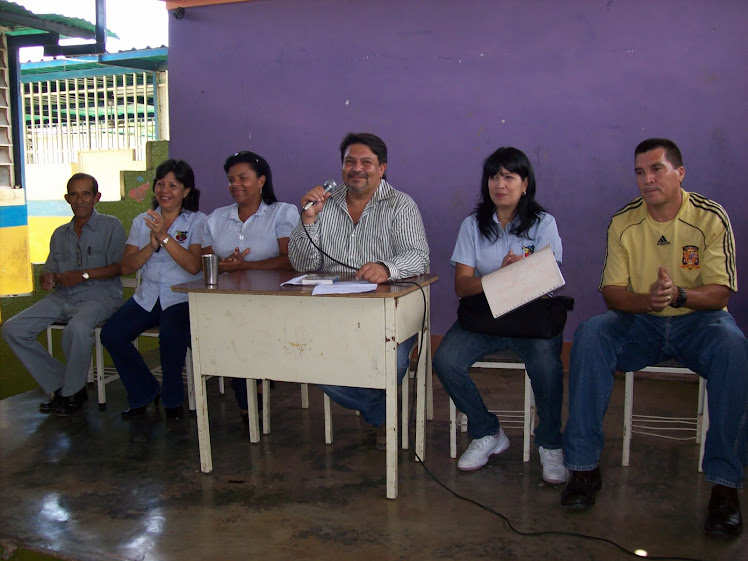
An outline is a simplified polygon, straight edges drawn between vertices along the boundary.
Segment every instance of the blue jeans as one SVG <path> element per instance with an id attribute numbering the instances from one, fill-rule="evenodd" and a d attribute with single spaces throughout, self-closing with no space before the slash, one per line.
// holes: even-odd
<path id="1" fill-rule="evenodd" d="M 385 391 L 380 389 L 364 388 L 328 385 L 318 385 L 333 401 L 346 408 L 358 410 L 363 418 L 368 424 L 378 427 L 384 424 L 386 416 Z M 408 368 L 411 352 L 418 336 L 414 336 L 397 346 L 397 367 L 398 383 L 401 382 Z"/>
<path id="2" fill-rule="evenodd" d="M 475 384 L 469 375 L 469 370 L 474 363 L 486 355 L 508 349 L 518 354 L 524 362 L 533 388 L 540 423 L 535 430 L 535 445 L 550 449 L 559 449 L 562 443 L 561 428 L 561 413 L 563 397 L 563 368 L 561 360 L 562 334 L 548 339 L 514 338 L 496 336 L 467 331 L 455 322 L 445 336 L 438 348 L 433 361 L 434 368 L 444 388 L 459 410 L 466 414 L 468 419 L 468 433 L 475 439 L 498 433 L 500 426 L 497 416 L 488 411 Z"/>
<path id="3" fill-rule="evenodd" d="M 182 375 L 186 351 L 190 343 L 189 307 L 187 302 L 173 305 L 163 311 L 158 300 L 151 311 L 145 310 L 131 298 L 110 317 L 101 332 L 101 340 L 111 357 L 128 394 L 129 407 L 135 408 L 145 406 L 161 393 L 165 407 L 176 407 L 182 404 L 184 395 Z M 159 325 L 159 348 L 162 371 L 162 388 L 152 374 L 133 342 L 142 331 Z"/>
<path id="4" fill-rule="evenodd" d="M 598 465 L 604 442 L 602 423 L 613 386 L 615 371 L 633 371 L 673 358 L 706 379 L 707 385 L 710 426 L 706 439 L 703 466 L 706 480 L 730 487 L 741 488 L 747 461 L 748 433 L 748 342 L 730 314 L 724 311 L 693 312 L 684 316 L 666 318 L 644 313 L 636 314 L 609 311 L 581 323 L 575 334 L 571 355 L 569 390 L 569 418 L 565 429 L 563 449 L 566 466 L 571 470 L 589 471 Z"/>

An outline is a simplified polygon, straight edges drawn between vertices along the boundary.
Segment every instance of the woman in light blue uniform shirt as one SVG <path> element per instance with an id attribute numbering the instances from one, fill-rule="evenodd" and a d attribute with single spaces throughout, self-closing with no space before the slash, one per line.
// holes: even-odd
<path id="1" fill-rule="evenodd" d="M 201 278 L 201 249 L 206 215 L 198 211 L 200 191 L 195 187 L 194 172 L 185 161 L 169 159 L 158 166 L 153 183 L 154 196 L 153 209 L 136 217 L 133 221 L 121 263 L 122 274 L 127 275 L 140 270 L 140 282 L 135 294 L 108 320 L 101 333 L 101 340 L 108 351 L 127 391 L 130 407 L 121 413 L 125 419 L 145 414 L 146 406 L 153 401 L 158 408 L 159 399 L 163 398 L 166 416 L 170 418 L 182 418 L 184 414 L 182 404 L 184 395 L 182 375 L 186 351 L 190 343 L 190 330 L 187 294 L 172 292 L 171 286 Z M 151 372 L 133 342 L 141 332 L 159 325 L 159 350 L 163 376 L 161 386 Z"/>
<path id="2" fill-rule="evenodd" d="M 299 221 L 299 211 L 294 205 L 277 201 L 274 191 L 270 166 L 264 158 L 250 151 L 244 151 L 233 154 L 224 162 L 224 169 L 227 175 L 229 192 L 235 200 L 234 204 L 216 209 L 206 219 L 202 254 L 215 253 L 220 257 L 219 272 L 230 272 L 254 269 L 293 270 L 288 257 L 288 249 L 290 234 Z M 244 423 L 248 425 L 246 382 L 244 378 L 232 378 L 232 384 Z"/>
<path id="3" fill-rule="evenodd" d="M 563 393 L 563 374 L 561 358 L 562 334 L 546 339 L 518 338 L 503 337 L 467 331 L 456 321 L 444 337 L 434 357 L 434 367 L 445 389 L 460 410 L 468 416 L 468 432 L 474 439 L 458 461 L 458 468 L 467 471 L 478 469 L 487 463 L 490 456 L 504 451 L 510 444 L 495 415 L 489 412 L 469 374 L 470 366 L 483 356 L 506 349 L 516 352 L 525 363 L 535 396 L 539 422 L 535 432 L 535 440 L 543 467 L 543 480 L 552 483 L 561 483 L 568 478 L 561 451 L 561 412 Z M 536 185 L 532 166 L 525 154 L 516 148 L 506 147 L 493 152 L 484 162 L 480 201 L 475 211 L 462 222 L 452 259 L 455 270 L 455 289 L 460 298 L 483 292 L 480 277 L 513 263 L 549 245 L 559 264 L 562 260 L 562 245 L 554 218 L 535 201 Z"/>

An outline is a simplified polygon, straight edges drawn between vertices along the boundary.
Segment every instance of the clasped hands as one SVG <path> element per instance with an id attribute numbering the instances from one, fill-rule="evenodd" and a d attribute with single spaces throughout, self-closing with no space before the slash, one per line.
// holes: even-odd
<path id="1" fill-rule="evenodd" d="M 650 285 L 649 292 L 647 296 L 649 306 L 653 312 L 660 312 L 673 302 L 678 296 L 678 288 L 672 280 L 666 267 L 660 266 L 658 270 L 657 280 Z"/>
<path id="2" fill-rule="evenodd" d="M 219 273 L 237 271 L 242 269 L 245 258 L 250 252 L 250 248 L 246 248 L 245 250 L 240 252 L 239 247 L 235 247 L 234 253 L 220 260 L 218 265 L 219 269 Z"/>
<path id="3" fill-rule="evenodd" d="M 150 244 L 154 250 L 158 249 L 162 241 L 168 236 L 168 232 L 164 232 L 164 224 L 163 217 L 154 210 L 148 210 L 144 219 L 147 226 L 151 229 Z"/>
<path id="4" fill-rule="evenodd" d="M 525 258 L 521 255 L 514 254 L 511 248 L 508 253 L 504 258 L 500 267 L 504 267 L 508 265 L 516 262 Z"/>

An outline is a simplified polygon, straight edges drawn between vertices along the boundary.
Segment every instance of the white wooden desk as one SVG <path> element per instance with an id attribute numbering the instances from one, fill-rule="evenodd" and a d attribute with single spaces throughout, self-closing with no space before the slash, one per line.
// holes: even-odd
<path id="1" fill-rule="evenodd" d="M 398 495 L 397 398 L 396 346 L 420 331 L 425 314 L 425 338 L 429 341 L 430 284 L 438 280 L 438 275 L 429 274 L 409 279 L 423 286 L 424 299 L 418 287 L 412 284 L 381 284 L 375 292 L 349 295 L 311 296 L 312 287 L 280 287 L 295 273 L 272 271 L 246 271 L 220 275 L 217 287 L 207 287 L 201 280 L 173 286 L 173 291 L 189 293 L 193 367 L 201 470 L 206 473 L 212 471 L 212 464 L 205 383 L 208 376 L 241 377 L 248 379 L 248 389 L 251 442 L 259 442 L 256 379 L 268 378 L 281 381 L 329 384 L 386 389 L 386 414 L 387 448 L 386 455 L 387 497 L 393 499 Z M 417 376 L 416 453 L 424 459 L 426 368 L 430 368 L 430 356 L 421 357 Z"/>

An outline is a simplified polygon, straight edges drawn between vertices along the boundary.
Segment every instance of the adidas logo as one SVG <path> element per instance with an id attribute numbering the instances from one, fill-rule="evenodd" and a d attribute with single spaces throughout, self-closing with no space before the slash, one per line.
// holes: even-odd
<path id="1" fill-rule="evenodd" d="M 659 246 L 670 245 L 670 242 L 662 235 L 657 242 L 658 247 Z"/>

